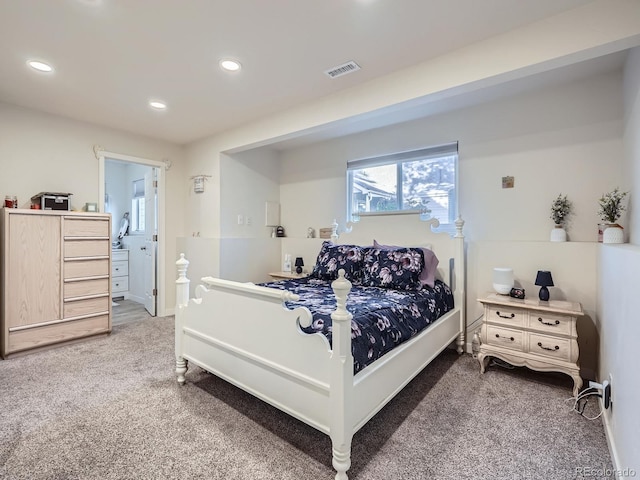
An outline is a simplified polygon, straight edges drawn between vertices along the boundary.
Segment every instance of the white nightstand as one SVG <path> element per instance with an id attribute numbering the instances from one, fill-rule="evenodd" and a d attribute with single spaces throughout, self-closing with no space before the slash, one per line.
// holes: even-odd
<path id="1" fill-rule="evenodd" d="M 507 296 L 493 293 L 477 300 L 484 304 L 484 315 L 480 338 L 481 343 L 477 357 L 480 364 L 481 373 L 484 373 L 490 356 L 497 357 L 513 365 L 525 366 L 538 371 L 556 371 L 565 373 L 573 378 L 574 382 L 573 394 L 577 396 L 583 383 L 580 374 L 576 322 L 583 313 L 580 303 L 564 301 L 541 301 L 537 299 L 517 299 Z"/>
<path id="2" fill-rule="evenodd" d="M 272 272 L 268 274 L 273 278 L 278 280 L 285 279 L 297 279 L 304 278 L 308 276 L 308 273 L 304 273 L 298 274 L 294 272 Z"/>

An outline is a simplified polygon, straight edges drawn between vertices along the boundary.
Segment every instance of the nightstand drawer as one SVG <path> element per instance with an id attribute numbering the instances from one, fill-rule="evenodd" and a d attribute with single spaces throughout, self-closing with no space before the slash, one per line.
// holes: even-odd
<path id="1" fill-rule="evenodd" d="M 531 333 L 529 336 L 529 343 L 528 348 L 530 353 L 567 361 L 570 361 L 570 340 Z"/>
<path id="2" fill-rule="evenodd" d="M 519 351 L 523 351 L 523 332 L 489 325 L 486 325 L 486 343 L 489 345 L 494 345 Z"/>
<path id="3" fill-rule="evenodd" d="M 522 310 L 501 306 L 492 307 L 487 309 L 487 317 L 484 321 L 507 326 L 524 327 L 525 323 L 525 314 Z"/>
<path id="4" fill-rule="evenodd" d="M 554 315 L 543 312 L 530 312 L 529 319 L 529 324 L 528 326 L 530 329 L 550 334 L 551 335 L 559 334 L 564 335 L 571 335 L 573 332 L 573 325 L 574 321 L 572 317 Z"/>

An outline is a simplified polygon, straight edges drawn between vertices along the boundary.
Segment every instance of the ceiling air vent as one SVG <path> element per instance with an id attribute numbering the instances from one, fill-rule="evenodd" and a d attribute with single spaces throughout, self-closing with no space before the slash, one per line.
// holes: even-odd
<path id="1" fill-rule="evenodd" d="M 360 70 L 360 66 L 354 61 L 350 61 L 346 63 L 338 66 L 337 66 L 323 72 L 330 77 L 334 78 L 354 72 Z"/>

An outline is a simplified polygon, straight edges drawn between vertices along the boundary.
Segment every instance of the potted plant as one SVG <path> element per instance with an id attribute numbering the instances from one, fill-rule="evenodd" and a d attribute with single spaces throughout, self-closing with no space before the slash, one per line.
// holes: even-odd
<path id="1" fill-rule="evenodd" d="M 602 243 L 623 243 L 624 239 L 623 230 L 621 226 L 616 223 L 626 208 L 623 201 L 628 192 L 621 192 L 617 186 L 613 191 L 605 194 L 599 199 L 599 207 L 598 214 L 605 223 L 602 229 Z"/>
<path id="2" fill-rule="evenodd" d="M 555 226 L 550 235 L 550 241 L 557 242 L 562 242 L 566 241 L 566 234 L 565 225 L 572 208 L 572 203 L 568 200 L 566 195 L 559 194 L 556 199 L 552 202 L 550 218 L 554 221 Z"/>

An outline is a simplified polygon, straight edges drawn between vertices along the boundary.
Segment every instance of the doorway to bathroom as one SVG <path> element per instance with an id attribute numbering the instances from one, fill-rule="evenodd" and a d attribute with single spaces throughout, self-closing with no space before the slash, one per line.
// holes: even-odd
<path id="1" fill-rule="evenodd" d="M 129 318 L 140 318 L 146 315 L 164 315 L 164 293 L 162 289 L 164 274 L 162 266 L 163 250 L 163 224 L 164 220 L 163 183 L 164 164 L 151 160 L 104 152 L 100 152 L 100 180 L 102 205 L 100 210 L 112 214 L 112 294 L 114 323 L 118 316 L 118 311 L 129 312 L 122 315 L 122 322 Z"/>

